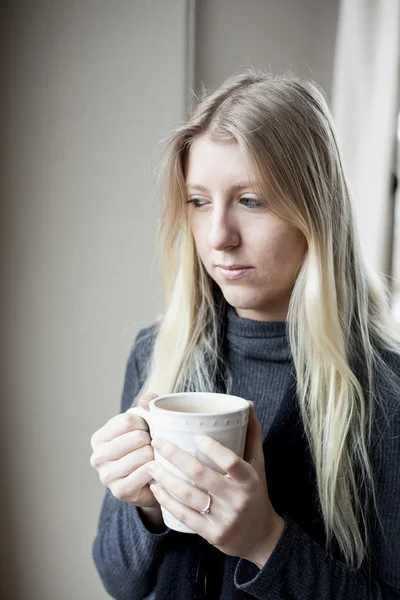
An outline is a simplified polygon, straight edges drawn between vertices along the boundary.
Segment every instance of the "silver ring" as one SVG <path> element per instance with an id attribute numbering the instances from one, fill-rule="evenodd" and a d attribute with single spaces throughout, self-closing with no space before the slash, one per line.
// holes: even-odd
<path id="1" fill-rule="evenodd" d="M 209 493 L 207 493 L 208 497 L 208 503 L 206 508 L 202 510 L 200 514 L 205 515 L 210 513 L 211 497 Z"/>

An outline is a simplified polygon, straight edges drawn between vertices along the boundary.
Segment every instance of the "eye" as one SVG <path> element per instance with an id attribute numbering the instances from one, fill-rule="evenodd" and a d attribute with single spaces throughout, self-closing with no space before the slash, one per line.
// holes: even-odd
<path id="1" fill-rule="evenodd" d="M 246 197 L 240 198 L 240 202 L 251 209 L 263 208 L 263 203 L 256 198 Z M 194 207 L 199 208 L 207 204 L 207 201 L 203 199 L 197 197 L 193 197 L 185 201 L 185 204 L 193 204 Z"/>
<path id="2" fill-rule="evenodd" d="M 262 202 L 256 198 L 244 197 L 243 197 L 239 200 L 244 203 L 250 208 L 259 208 L 263 206 Z"/>
<path id="3" fill-rule="evenodd" d="M 200 207 L 202 206 L 207 202 L 198 198 L 194 197 L 185 201 L 185 204 L 193 204 L 195 208 L 196 207 Z"/>

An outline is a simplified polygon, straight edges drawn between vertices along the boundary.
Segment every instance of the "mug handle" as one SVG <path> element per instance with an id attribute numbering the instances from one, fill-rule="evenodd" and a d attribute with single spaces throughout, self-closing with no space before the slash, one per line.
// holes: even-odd
<path id="1" fill-rule="evenodd" d="M 132 414 L 136 414 L 144 419 L 147 423 L 149 427 L 149 429 L 151 428 L 150 411 L 147 410 L 141 407 L 132 407 L 127 410 L 126 412 Z"/>
<path id="2" fill-rule="evenodd" d="M 141 407 L 131 407 L 125 412 L 131 414 L 135 414 L 143 418 L 147 423 L 150 431 L 151 431 L 151 418 L 150 411 L 147 410 Z M 157 482 L 153 479 L 149 481 L 147 485 L 151 485 Z"/>

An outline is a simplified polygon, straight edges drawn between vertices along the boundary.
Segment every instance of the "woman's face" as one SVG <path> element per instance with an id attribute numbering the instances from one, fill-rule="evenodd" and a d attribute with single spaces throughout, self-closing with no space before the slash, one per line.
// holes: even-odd
<path id="1" fill-rule="evenodd" d="M 302 233 L 296 228 L 280 219 L 269 211 L 267 198 L 258 197 L 250 183 L 251 167 L 236 142 L 228 143 L 212 142 L 205 136 L 200 136 L 192 143 L 189 153 L 186 179 L 188 198 L 189 218 L 197 250 L 205 269 L 221 289 L 226 301 L 235 308 L 238 316 L 263 321 L 274 321 L 285 320 L 289 301 L 299 267 L 306 251 L 306 242 Z M 224 270 L 223 267 L 237 266 L 246 267 L 246 270 Z"/>

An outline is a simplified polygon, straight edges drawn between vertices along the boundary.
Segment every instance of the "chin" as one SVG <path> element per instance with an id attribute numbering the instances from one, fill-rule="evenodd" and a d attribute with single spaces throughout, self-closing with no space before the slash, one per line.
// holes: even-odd
<path id="1" fill-rule="evenodd" d="M 230 305 L 236 309 L 245 310 L 259 310 L 264 305 L 265 307 L 265 298 L 263 303 L 260 298 L 255 296 L 255 294 L 249 291 L 245 290 L 233 290 L 231 289 L 227 290 L 222 287 L 221 289 L 225 299 Z"/>

